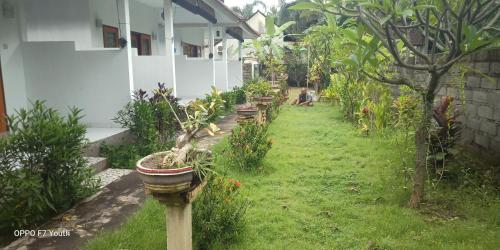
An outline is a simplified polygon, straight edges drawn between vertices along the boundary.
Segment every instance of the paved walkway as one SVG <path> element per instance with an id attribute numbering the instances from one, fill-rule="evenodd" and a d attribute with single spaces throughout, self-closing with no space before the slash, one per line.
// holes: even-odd
<path id="1" fill-rule="evenodd" d="M 73 208 L 66 212 L 52 219 L 37 230 L 34 231 L 42 236 L 20 238 L 6 247 L 4 249 L 33 249 L 48 250 L 59 249 L 63 250 L 72 249 L 78 249 L 95 236 L 98 232 L 112 230 L 120 227 L 130 215 L 134 214 L 141 206 L 145 198 L 143 185 L 138 175 L 135 171 L 129 170 L 109 169 L 97 175 L 101 180 L 103 186 L 102 190 L 93 196 L 81 202 Z M 236 114 L 230 114 L 217 123 L 222 132 L 217 135 L 212 137 L 202 133 L 198 138 L 198 147 L 206 148 L 215 144 L 236 125 Z M 50 236 L 58 233 L 63 236 Z"/>

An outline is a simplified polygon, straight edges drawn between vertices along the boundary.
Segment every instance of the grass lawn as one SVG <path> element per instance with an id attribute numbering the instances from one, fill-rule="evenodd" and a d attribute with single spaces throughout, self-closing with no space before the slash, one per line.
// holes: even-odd
<path id="1" fill-rule="evenodd" d="M 441 185 L 439 192 L 430 192 L 428 196 L 434 205 L 423 213 L 405 207 L 409 194 L 402 177 L 399 158 L 391 138 L 375 136 L 365 138 L 349 123 L 344 122 L 338 109 L 327 104 L 320 103 L 311 108 L 285 106 L 270 127 L 273 147 L 263 161 L 262 170 L 250 173 L 228 168 L 222 158 L 217 160 L 218 171 L 242 182 L 242 191 L 253 203 L 246 216 L 247 227 L 240 240 L 228 249 L 366 249 L 463 249 L 497 249 L 500 245 L 500 203 L 497 197 L 490 197 L 488 204 L 466 190 L 459 190 Z M 164 208 L 153 200 L 148 200 L 141 211 L 134 216 L 118 231 L 102 234 L 87 245 L 85 249 L 166 249 Z M 227 145 L 223 140 L 214 150 L 221 153 Z"/>

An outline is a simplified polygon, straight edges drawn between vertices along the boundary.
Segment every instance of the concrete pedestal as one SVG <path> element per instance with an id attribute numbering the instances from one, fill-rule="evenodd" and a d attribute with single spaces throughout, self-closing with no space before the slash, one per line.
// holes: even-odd
<path id="1" fill-rule="evenodd" d="M 175 204 L 167 204 L 166 214 L 167 218 L 167 249 L 178 250 L 192 250 L 192 207 L 191 203 Z"/>

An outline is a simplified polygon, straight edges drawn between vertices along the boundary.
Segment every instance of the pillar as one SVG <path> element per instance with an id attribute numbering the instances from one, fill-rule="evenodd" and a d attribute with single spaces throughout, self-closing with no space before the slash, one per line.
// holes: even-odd
<path id="1" fill-rule="evenodd" d="M 119 20 L 119 27 L 120 37 L 127 41 L 126 45 L 123 49 L 125 50 L 127 54 L 128 67 L 129 89 L 131 99 L 135 90 L 134 83 L 133 67 L 132 56 L 131 37 L 130 18 L 129 0 L 117 0 L 117 8 Z"/>
<path id="2" fill-rule="evenodd" d="M 174 22 L 173 11 L 172 0 L 164 0 L 164 11 L 165 33 L 166 59 L 168 63 L 168 69 L 165 70 L 171 70 L 171 73 L 169 81 L 173 84 L 173 95 L 177 98 L 177 91 L 176 72 L 175 61 L 174 38 Z"/>
<path id="3" fill-rule="evenodd" d="M 192 250 L 192 207 L 191 203 L 180 202 L 175 204 L 168 202 L 166 211 L 167 229 L 167 249 L 182 250 Z"/>
<path id="4" fill-rule="evenodd" d="M 227 36 L 228 36 L 226 32 L 224 30 L 223 37 L 223 61 L 225 78 L 225 85 L 226 91 L 229 91 L 229 72 L 228 59 Z"/>
<path id="5" fill-rule="evenodd" d="M 212 23 L 209 22 L 208 24 L 209 40 L 209 59 L 211 63 L 212 67 L 212 74 L 211 83 L 214 87 L 216 85 L 215 80 L 215 57 L 214 50 L 215 52 L 214 45 L 214 33 L 215 31 Z"/>

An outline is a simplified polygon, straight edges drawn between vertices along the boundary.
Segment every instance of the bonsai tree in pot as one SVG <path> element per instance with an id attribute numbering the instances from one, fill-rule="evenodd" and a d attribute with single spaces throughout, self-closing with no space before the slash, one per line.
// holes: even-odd
<path id="1" fill-rule="evenodd" d="M 182 134 L 177 137 L 175 146 L 170 150 L 149 155 L 138 161 L 137 165 L 137 169 L 148 191 L 153 194 L 160 194 L 179 193 L 187 190 L 192 186 L 202 182 L 205 177 L 211 172 L 211 151 L 204 149 L 198 149 L 192 146 L 192 141 L 198 132 L 205 130 L 209 135 L 213 136 L 220 129 L 214 124 L 209 122 L 217 115 L 220 105 L 223 101 L 218 90 L 213 89 L 211 96 L 210 101 L 203 104 L 196 102 L 197 107 L 192 107 L 193 103 L 184 107 L 184 122 L 175 111 L 167 96 L 160 92 L 159 93 L 168 104 L 172 111 L 176 120 L 179 124 L 182 130 Z"/>
<path id="2" fill-rule="evenodd" d="M 276 94 L 273 90 L 271 85 L 266 81 L 262 79 L 260 79 L 255 82 L 250 84 L 246 87 L 246 95 L 252 98 L 248 98 L 255 101 L 259 104 L 266 104 L 272 102 L 273 99 L 275 94 Z"/>

